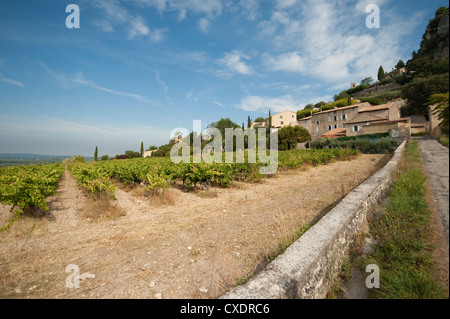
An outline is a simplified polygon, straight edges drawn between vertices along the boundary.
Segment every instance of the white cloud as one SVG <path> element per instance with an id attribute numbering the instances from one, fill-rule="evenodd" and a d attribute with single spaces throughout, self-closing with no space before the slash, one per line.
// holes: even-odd
<path id="1" fill-rule="evenodd" d="M 155 28 L 153 29 L 148 26 L 144 18 L 139 15 L 133 16 L 128 10 L 121 6 L 119 1 L 115 0 L 108 1 L 104 0 L 95 0 L 91 2 L 93 6 L 100 9 L 104 12 L 104 16 L 99 18 L 94 21 L 94 24 L 100 28 L 103 32 L 110 32 L 114 31 L 115 26 L 120 25 L 125 27 L 128 39 L 131 40 L 144 36 L 148 38 L 153 43 L 161 42 L 164 38 L 164 34 L 169 30 L 167 28 L 159 29 Z M 165 0 L 152 0 L 151 3 L 159 10 L 165 10 Z M 147 1 L 138 1 L 137 4 L 145 4 Z"/>
<path id="2" fill-rule="evenodd" d="M 212 100 L 213 103 L 223 108 L 227 107 L 223 104 L 214 100 Z"/>
<path id="3" fill-rule="evenodd" d="M 292 72 L 309 76 L 323 80 L 332 85 L 339 85 L 344 88 L 348 86 L 350 82 L 358 81 L 367 76 L 375 76 L 380 64 L 390 69 L 400 58 L 401 42 L 410 28 L 420 20 L 412 17 L 407 17 L 410 27 L 405 28 L 405 17 L 394 17 L 392 12 L 383 11 L 382 5 L 389 0 L 383 0 L 371 1 L 381 6 L 382 21 L 386 21 L 380 29 L 367 29 L 365 23 L 366 12 L 365 8 L 369 1 L 361 0 L 356 3 L 352 1 L 335 2 L 322 0 L 307 0 L 300 2 L 286 0 L 278 2 L 273 13 L 270 18 L 258 24 L 258 40 L 269 39 L 271 47 L 261 58 L 269 71 Z"/>
<path id="4" fill-rule="evenodd" d="M 294 6 L 296 4 L 297 0 L 277 0 L 276 3 L 276 7 L 279 9 L 285 9 Z"/>
<path id="5" fill-rule="evenodd" d="M 108 88 L 102 87 L 98 85 L 94 82 L 89 80 L 86 80 L 81 73 L 77 73 L 75 79 L 74 77 L 73 82 L 85 85 L 98 90 L 108 93 L 120 96 L 129 97 L 146 104 L 149 104 L 155 106 L 159 108 L 165 109 L 165 107 L 160 103 L 152 100 L 140 95 L 121 91 L 113 90 Z"/>
<path id="6" fill-rule="evenodd" d="M 159 72 L 155 72 L 155 78 L 156 82 L 160 85 L 163 90 L 165 94 L 168 94 L 169 90 L 167 85 L 166 82 L 161 79 Z"/>
<path id="7" fill-rule="evenodd" d="M 296 72 L 300 73 L 306 70 L 304 59 L 300 56 L 299 52 L 292 52 L 290 53 L 283 54 L 276 57 L 272 57 L 270 56 L 266 57 L 265 62 L 269 69 L 275 71 Z"/>
<path id="8" fill-rule="evenodd" d="M 271 110 L 272 114 L 277 113 L 288 110 L 295 111 L 299 109 L 300 105 L 299 101 L 294 100 L 291 95 L 288 95 L 277 98 L 264 97 L 256 96 L 248 96 L 241 100 L 240 104 L 234 106 L 240 109 L 247 111 L 257 112 L 259 111 L 268 113 L 269 110 Z"/>
<path id="9" fill-rule="evenodd" d="M 211 18 L 221 14 L 223 6 L 220 0 L 131 0 L 135 3 L 141 6 L 146 7 L 152 7 L 157 8 L 160 12 L 169 11 L 173 11 L 178 12 L 178 16 L 179 20 L 183 20 L 186 16 L 188 12 L 192 12 L 196 14 L 204 15 L 209 18 Z"/>
<path id="10" fill-rule="evenodd" d="M 219 75 L 226 77 L 231 77 L 233 73 L 248 75 L 254 73 L 251 67 L 241 60 L 244 59 L 249 60 L 250 58 L 244 54 L 239 51 L 235 50 L 234 51 L 225 53 L 223 58 L 219 59 L 218 63 L 224 66 L 226 68 L 225 72 L 224 70 L 219 71 Z"/>
<path id="11" fill-rule="evenodd" d="M 130 28 L 128 35 L 129 39 L 133 39 L 137 36 L 143 35 L 147 35 L 151 32 L 147 26 L 142 18 L 142 17 L 139 17 L 139 16 L 132 20 Z"/>
<path id="12" fill-rule="evenodd" d="M 2 75 L 4 74 L 0 73 L 0 82 L 8 83 L 16 86 L 24 87 L 24 84 L 18 81 L 8 78 Z"/>
<path id="13" fill-rule="evenodd" d="M 203 33 L 206 33 L 208 30 L 210 22 L 209 20 L 205 18 L 200 18 L 198 22 L 199 28 Z"/>
<path id="14" fill-rule="evenodd" d="M 251 21 L 255 21 L 259 16 L 258 10 L 259 8 L 259 4 L 258 0 L 242 0 L 239 2 L 239 6 L 241 9 L 241 15 L 245 17 L 247 20 Z"/>

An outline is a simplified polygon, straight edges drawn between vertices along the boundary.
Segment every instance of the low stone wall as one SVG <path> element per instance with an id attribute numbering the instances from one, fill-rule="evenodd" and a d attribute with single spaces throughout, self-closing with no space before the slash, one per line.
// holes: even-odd
<path id="1" fill-rule="evenodd" d="M 402 88 L 401 87 L 401 85 L 395 82 L 391 83 L 389 83 L 385 85 L 378 85 L 353 94 L 352 95 L 353 98 L 362 98 L 365 96 L 369 95 L 382 93 L 398 89 Z"/>
<path id="2" fill-rule="evenodd" d="M 372 212 L 375 205 L 383 200 L 393 181 L 393 173 L 397 168 L 407 141 L 403 141 L 388 164 L 352 191 L 333 209 L 271 263 L 260 273 L 244 285 L 235 288 L 221 297 L 221 299 L 282 299 L 311 298 L 320 299 L 325 298 L 331 287 L 333 281 L 339 273 L 342 266 L 348 255 L 349 250 L 357 235 L 362 233 L 363 226 L 367 223 L 367 218 Z"/>

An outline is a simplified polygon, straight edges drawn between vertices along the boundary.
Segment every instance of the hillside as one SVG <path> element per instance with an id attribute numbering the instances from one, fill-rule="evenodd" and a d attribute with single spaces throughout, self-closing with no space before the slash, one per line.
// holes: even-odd
<path id="1" fill-rule="evenodd" d="M 406 73 L 396 75 L 385 79 L 365 89 L 362 85 L 347 91 L 352 97 L 373 104 L 380 104 L 400 97 L 409 101 L 407 106 L 402 109 L 403 116 L 427 114 L 427 101 L 432 94 L 448 92 L 449 82 L 448 78 L 449 68 L 448 62 L 449 52 L 449 8 L 441 7 L 436 12 L 434 18 L 430 19 L 426 29 L 423 35 L 419 50 L 412 52 L 412 57 L 406 64 Z"/>
<path id="2" fill-rule="evenodd" d="M 407 62 L 407 74 L 406 83 L 402 88 L 402 97 L 408 100 L 408 105 L 401 111 L 405 115 L 414 115 L 427 114 L 427 103 L 431 95 L 441 93 L 445 93 L 449 91 L 449 17 L 449 8 L 442 7 L 437 10 L 434 18 L 430 20 L 423 36 L 421 44 L 417 54 L 414 50 L 412 54 L 412 59 Z"/>

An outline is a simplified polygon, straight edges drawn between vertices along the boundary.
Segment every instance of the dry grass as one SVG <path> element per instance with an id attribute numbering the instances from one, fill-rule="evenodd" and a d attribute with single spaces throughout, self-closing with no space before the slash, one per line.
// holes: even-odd
<path id="1" fill-rule="evenodd" d="M 215 189 L 211 189 L 210 187 L 210 189 L 199 191 L 195 193 L 196 195 L 197 196 L 201 198 L 208 199 L 213 198 L 217 198 L 218 196 L 217 190 Z"/>
<path id="2" fill-rule="evenodd" d="M 165 190 L 161 192 L 156 192 L 153 194 L 147 195 L 151 207 L 160 207 L 171 206 L 175 204 L 175 197 L 174 195 L 171 191 Z"/>
<path id="3" fill-rule="evenodd" d="M 90 221 L 95 222 L 115 219 L 125 215 L 125 211 L 119 206 L 112 203 L 112 200 L 106 197 L 95 198 L 92 196 L 87 196 L 84 206 L 81 209 L 81 217 Z"/>

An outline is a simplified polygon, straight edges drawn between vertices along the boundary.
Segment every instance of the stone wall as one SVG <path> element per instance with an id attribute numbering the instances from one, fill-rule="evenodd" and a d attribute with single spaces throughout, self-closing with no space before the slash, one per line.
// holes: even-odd
<path id="1" fill-rule="evenodd" d="M 365 96 L 380 93 L 382 93 L 394 90 L 401 88 L 401 85 L 395 82 L 391 83 L 389 83 L 385 85 L 378 85 L 353 94 L 352 95 L 353 98 L 357 98 L 359 99 Z"/>
<path id="2" fill-rule="evenodd" d="M 393 181 L 393 172 L 396 170 L 406 142 L 403 142 L 397 150 L 390 162 L 383 168 L 351 192 L 333 209 L 286 250 L 284 254 L 279 256 L 260 273 L 244 285 L 235 288 L 221 297 L 223 299 L 291 299 L 299 298 L 306 299 L 320 299 L 325 298 L 331 287 L 333 281 L 338 275 L 343 264 L 348 256 L 348 252 L 356 237 L 360 235 L 368 217 L 373 212 L 375 205 L 381 202 Z"/>

